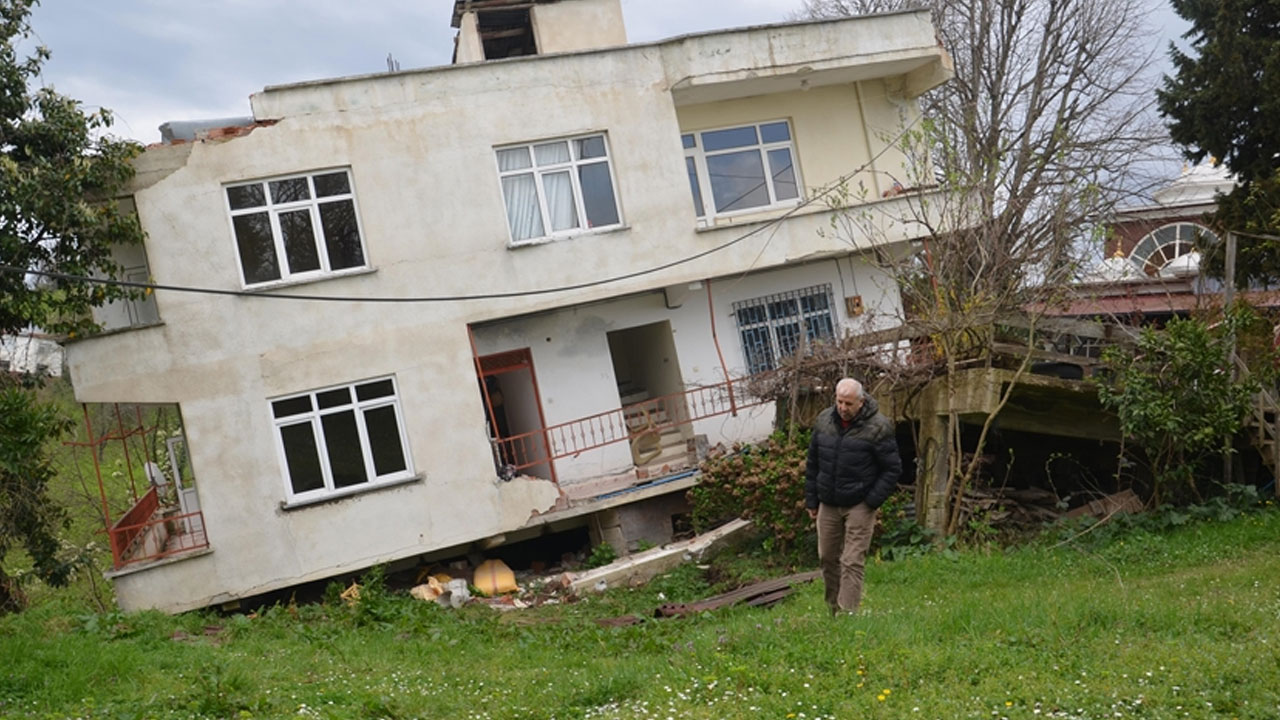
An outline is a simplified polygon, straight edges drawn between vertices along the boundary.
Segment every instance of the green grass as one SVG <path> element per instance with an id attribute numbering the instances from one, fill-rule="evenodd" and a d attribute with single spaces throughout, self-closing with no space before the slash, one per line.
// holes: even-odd
<path id="1" fill-rule="evenodd" d="M 685 566 L 642 589 L 616 590 L 573 603 L 502 613 L 476 605 L 455 612 L 375 589 L 357 609 L 337 603 L 273 608 L 253 617 L 194 613 L 172 618 L 153 613 L 78 615 L 75 602 L 58 596 L 22 615 L 0 619 L 0 718 L 275 718 L 886 718 L 1233 718 L 1260 720 L 1280 717 L 1280 514 L 1271 509 L 1222 522 L 1199 522 L 1161 533 L 1136 531 L 1088 553 L 1069 545 L 935 555 L 870 565 L 864 615 L 829 618 L 816 582 L 772 609 L 736 608 L 620 628 L 599 628 L 594 619 L 650 611 L 662 600 L 695 600 L 720 590 L 706 585 L 698 568 Z"/>

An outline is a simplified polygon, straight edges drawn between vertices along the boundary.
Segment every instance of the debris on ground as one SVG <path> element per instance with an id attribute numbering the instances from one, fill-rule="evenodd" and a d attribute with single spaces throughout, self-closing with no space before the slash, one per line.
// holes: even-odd
<path id="1" fill-rule="evenodd" d="M 340 597 L 348 606 L 354 606 L 359 602 L 360 596 L 360 588 L 359 584 L 353 581 L 351 585 L 341 592 Z"/>
<path id="2" fill-rule="evenodd" d="M 480 593 L 491 597 L 517 591 L 518 587 L 513 571 L 501 559 L 488 559 L 481 563 L 475 570 L 473 581 L 474 585 Z"/>
<path id="3" fill-rule="evenodd" d="M 410 595 L 425 602 L 434 602 L 443 607 L 456 609 L 469 602 L 478 602 L 501 612 L 544 605 L 576 602 L 579 593 L 588 590 L 602 592 L 611 587 L 637 586 L 686 562 L 698 562 L 710 554 L 741 540 L 749 534 L 752 528 L 750 521 L 736 520 L 703 535 L 628 555 L 608 565 L 581 571 L 566 569 L 581 565 L 581 558 L 561 557 L 561 565 L 548 568 L 545 563 L 537 563 L 542 573 L 535 573 L 532 569 L 515 572 L 501 559 L 478 559 L 456 561 L 447 567 L 437 565 L 422 569 L 409 591 Z M 359 587 L 354 584 L 341 597 L 351 605 L 359 600 Z M 473 569 L 470 562 L 479 562 Z"/>
<path id="4" fill-rule="evenodd" d="M 1066 517 L 1071 518 L 1082 517 L 1088 515 L 1099 518 L 1105 518 L 1116 514 L 1137 513 L 1142 511 L 1144 506 L 1140 498 L 1130 489 L 1099 498 L 1091 501 L 1066 513 Z"/>
<path id="5" fill-rule="evenodd" d="M 1071 510 L 1066 509 L 1073 496 L 1062 498 L 1050 490 L 1041 488 L 1024 488 L 976 487 L 966 489 L 960 500 L 960 524 L 966 524 L 971 519 L 978 519 L 995 529 L 1033 530 L 1064 518 L 1072 519 L 1087 516 L 1105 518 L 1115 514 L 1136 513 L 1143 511 L 1142 500 L 1130 489 L 1094 498 Z"/>
<path id="6" fill-rule="evenodd" d="M 665 603 L 654 610 L 655 618 L 678 617 L 714 610 L 738 604 L 760 607 L 771 606 L 795 592 L 795 585 L 809 582 L 820 576 L 820 571 L 811 571 L 759 582 L 702 600 L 690 603 Z M 596 621 L 601 627 L 621 627 L 640 623 L 642 620 L 639 616 L 630 615 L 612 618 L 603 618 Z"/>

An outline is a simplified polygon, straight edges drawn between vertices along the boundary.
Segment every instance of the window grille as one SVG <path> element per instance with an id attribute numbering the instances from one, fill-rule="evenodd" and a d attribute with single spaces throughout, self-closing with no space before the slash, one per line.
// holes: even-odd
<path id="1" fill-rule="evenodd" d="M 831 288 L 829 283 L 734 303 L 733 309 L 743 347 L 748 372 L 752 374 L 775 369 L 783 358 L 800 351 L 806 351 L 816 342 L 833 339 L 835 326 Z"/>

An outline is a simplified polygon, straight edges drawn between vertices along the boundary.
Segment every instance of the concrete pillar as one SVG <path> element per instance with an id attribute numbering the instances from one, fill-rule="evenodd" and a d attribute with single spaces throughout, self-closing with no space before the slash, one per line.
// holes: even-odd
<path id="1" fill-rule="evenodd" d="M 651 546 L 661 546 L 673 540 L 673 516 L 689 512 L 689 507 L 684 492 L 675 492 L 600 511 L 592 515 L 589 530 L 592 543 L 608 542 L 621 557 L 638 550 L 642 541 Z"/>
<path id="2" fill-rule="evenodd" d="M 949 422 L 946 415 L 940 414 L 930 408 L 921 416 L 920 425 L 916 494 L 917 520 L 928 528 L 942 533 L 946 531 L 947 515 L 947 488 L 949 480 Z"/>
<path id="3" fill-rule="evenodd" d="M 622 520 L 617 507 L 600 511 L 592 515 L 589 525 L 589 535 L 593 547 L 607 542 L 620 556 L 626 554 L 626 540 L 622 527 Z"/>

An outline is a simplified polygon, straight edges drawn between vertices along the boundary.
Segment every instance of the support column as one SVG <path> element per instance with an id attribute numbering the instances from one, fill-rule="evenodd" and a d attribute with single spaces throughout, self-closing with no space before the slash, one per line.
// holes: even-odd
<path id="1" fill-rule="evenodd" d="M 949 478 L 949 424 L 947 416 L 935 412 L 930 407 L 927 412 L 922 414 L 919 437 L 920 447 L 916 489 L 917 521 L 928 528 L 942 533 L 946 531 L 947 513 L 947 489 Z"/>

